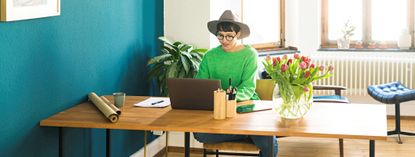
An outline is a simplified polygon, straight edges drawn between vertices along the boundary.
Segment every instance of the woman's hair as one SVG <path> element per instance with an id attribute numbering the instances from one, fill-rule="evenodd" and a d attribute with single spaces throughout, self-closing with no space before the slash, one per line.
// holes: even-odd
<path id="1" fill-rule="evenodd" d="M 242 29 L 237 25 L 233 23 L 229 22 L 221 22 L 217 24 L 217 28 L 216 35 L 219 31 L 228 32 L 233 32 L 233 31 L 237 33 Z"/>

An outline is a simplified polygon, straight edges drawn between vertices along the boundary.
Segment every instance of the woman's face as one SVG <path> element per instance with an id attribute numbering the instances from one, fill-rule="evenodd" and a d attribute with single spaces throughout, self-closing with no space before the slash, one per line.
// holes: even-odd
<path id="1" fill-rule="evenodd" d="M 234 48 L 236 47 L 237 43 L 237 38 L 239 37 L 239 33 L 233 32 L 235 31 L 229 32 L 220 31 L 217 33 L 217 37 L 219 41 L 222 46 L 222 49 L 226 51 L 230 51 Z"/>

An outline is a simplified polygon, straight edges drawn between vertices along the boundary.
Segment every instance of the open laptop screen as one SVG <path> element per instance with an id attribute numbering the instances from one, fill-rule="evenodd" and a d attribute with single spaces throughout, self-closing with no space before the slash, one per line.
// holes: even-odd
<path id="1" fill-rule="evenodd" d="M 213 110 L 213 92 L 219 88 L 221 88 L 221 84 L 220 80 L 201 79 L 183 78 L 167 78 L 167 86 L 169 94 L 172 109 L 181 109 L 204 110 Z"/>

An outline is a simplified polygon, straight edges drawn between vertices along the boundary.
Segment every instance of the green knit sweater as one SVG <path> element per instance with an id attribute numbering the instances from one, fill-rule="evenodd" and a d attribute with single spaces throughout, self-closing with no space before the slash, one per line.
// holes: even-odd
<path id="1" fill-rule="evenodd" d="M 238 89 L 236 97 L 236 101 L 251 100 L 259 100 L 259 98 L 255 92 L 256 84 L 257 60 L 257 51 L 249 45 L 245 45 L 244 44 L 245 48 L 237 52 L 226 52 L 219 46 L 208 51 L 205 55 L 201 63 L 198 74 L 197 73 L 196 78 L 209 79 L 217 79 L 221 80 L 221 86 L 225 91 L 229 86 L 229 78 L 233 79 L 232 80 L 232 86 Z"/>

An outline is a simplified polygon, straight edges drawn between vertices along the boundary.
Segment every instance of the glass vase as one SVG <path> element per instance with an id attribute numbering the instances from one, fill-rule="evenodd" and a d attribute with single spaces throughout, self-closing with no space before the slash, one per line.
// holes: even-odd
<path id="1" fill-rule="evenodd" d="M 312 85 L 307 85 L 308 91 L 304 91 L 304 86 L 292 86 L 291 84 L 287 83 L 278 82 L 279 90 L 282 100 L 282 104 L 277 106 L 276 109 L 277 113 L 279 114 L 281 118 L 288 119 L 298 119 L 303 117 L 310 110 L 312 103 L 313 99 L 312 92 Z"/>

